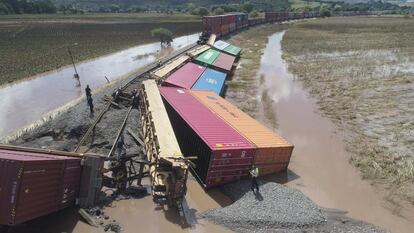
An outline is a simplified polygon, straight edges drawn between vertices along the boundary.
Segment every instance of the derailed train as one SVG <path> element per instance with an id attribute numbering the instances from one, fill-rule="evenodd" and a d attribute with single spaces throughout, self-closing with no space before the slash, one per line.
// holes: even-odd
<path id="1" fill-rule="evenodd" d="M 149 73 L 153 80 L 144 81 L 141 97 L 141 120 L 144 138 L 151 179 L 153 198 L 166 198 L 179 203 L 185 194 L 188 166 L 192 169 L 194 175 L 205 189 L 248 177 L 252 165 L 259 167 L 260 175 L 264 175 L 286 171 L 293 151 L 293 146 L 276 133 L 261 124 L 221 97 L 225 95 L 226 79 L 230 76 L 241 53 L 241 49 L 222 40 L 215 41 L 216 36 L 220 37 L 253 25 L 269 22 L 279 22 L 291 19 L 299 19 L 319 16 L 319 12 L 307 13 L 267 12 L 264 18 L 250 19 L 244 14 L 203 17 L 203 32 L 214 34 L 206 45 L 197 46 Z M 0 146 L 0 205 L 5 208 L 0 209 L 0 224 L 15 225 L 78 203 L 87 206 L 92 205 L 97 198 L 101 186 L 104 160 L 101 156 L 6 146 Z"/>

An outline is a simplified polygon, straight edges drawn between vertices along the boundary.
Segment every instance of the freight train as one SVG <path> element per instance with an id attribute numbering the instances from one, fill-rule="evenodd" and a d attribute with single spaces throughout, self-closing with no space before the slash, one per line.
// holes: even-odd
<path id="1" fill-rule="evenodd" d="M 318 11 L 311 11 L 295 12 L 282 11 L 278 12 L 265 12 L 265 18 L 249 18 L 248 14 L 244 13 L 228 14 L 224 15 L 208 16 L 203 17 L 202 21 L 203 29 L 203 34 L 206 37 L 211 34 L 214 34 L 218 37 L 222 37 L 243 29 L 247 27 L 267 23 L 283 22 L 283 21 L 303 19 L 312 18 L 316 18 L 321 17 L 321 13 Z M 355 11 L 351 12 L 335 12 L 335 15 L 340 16 L 349 16 L 368 15 L 368 12 L 362 11 Z"/>
<path id="2" fill-rule="evenodd" d="M 222 37 L 240 30 L 250 26 L 266 23 L 280 22 L 289 20 L 298 19 L 310 18 L 315 17 L 320 17 L 320 13 L 317 11 L 313 12 L 266 12 L 264 18 L 249 18 L 248 13 L 242 13 L 223 15 L 211 16 L 207 16 L 203 17 L 202 21 L 203 27 L 203 33 L 208 34 L 214 34 L 218 37 Z"/>

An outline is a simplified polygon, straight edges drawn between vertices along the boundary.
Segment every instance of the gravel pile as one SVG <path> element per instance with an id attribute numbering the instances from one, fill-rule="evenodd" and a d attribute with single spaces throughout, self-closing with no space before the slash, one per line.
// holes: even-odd
<path id="1" fill-rule="evenodd" d="M 211 210 L 203 213 L 201 217 L 206 218 L 211 221 L 228 227 L 238 232 L 264 232 L 268 230 L 282 228 L 301 228 L 310 227 L 322 224 L 326 221 L 326 217 L 322 210 L 303 194 L 299 191 L 292 189 L 276 183 L 267 183 L 260 186 L 260 194 L 254 194 L 250 189 L 250 181 L 242 181 L 240 182 L 228 185 L 223 188 L 223 192 L 236 201 L 231 205 L 224 208 Z"/>
<path id="2" fill-rule="evenodd" d="M 268 233 L 272 232 L 285 233 L 317 233 L 321 232 L 328 233 L 383 233 L 388 232 L 373 225 L 344 216 L 347 212 L 328 209 L 321 209 L 300 191 L 275 183 L 265 183 L 260 185 L 260 194 L 254 194 L 250 189 L 250 181 L 241 181 L 236 183 L 223 186 L 221 190 L 235 202 L 231 205 L 220 209 L 215 209 L 207 211 L 199 215 L 199 216 L 217 224 L 227 227 L 234 231 L 243 233 L 252 232 Z"/>

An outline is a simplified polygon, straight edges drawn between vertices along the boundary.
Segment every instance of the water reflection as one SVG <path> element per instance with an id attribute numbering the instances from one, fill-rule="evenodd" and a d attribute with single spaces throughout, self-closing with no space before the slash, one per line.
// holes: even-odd
<path id="1" fill-rule="evenodd" d="M 114 80 L 146 65 L 156 60 L 156 56 L 161 49 L 160 43 L 153 43 L 135 47 L 105 56 L 89 61 L 84 62 L 77 65 L 81 86 L 76 87 L 76 81 L 73 77 L 74 72 L 72 66 L 44 74 L 28 80 L 4 87 L 0 89 L 0 138 L 7 135 L 13 131 L 41 118 L 41 116 L 58 107 L 82 95 L 87 83 L 93 90 L 107 82 L 105 76 L 110 80 Z M 198 34 L 191 35 L 175 38 L 172 44 L 172 51 L 186 46 L 197 41 Z"/>

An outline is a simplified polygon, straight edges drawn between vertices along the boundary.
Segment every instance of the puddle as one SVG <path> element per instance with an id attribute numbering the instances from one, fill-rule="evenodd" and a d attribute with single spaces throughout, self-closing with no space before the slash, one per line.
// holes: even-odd
<path id="1" fill-rule="evenodd" d="M 414 223 L 414 211 L 407 209 L 407 216 L 403 217 L 395 215 L 388 209 L 381 193 L 367 181 L 361 179 L 359 172 L 349 162 L 350 154 L 345 151 L 345 146 L 340 135 L 335 131 L 335 127 L 330 120 L 321 116 L 314 100 L 303 89 L 301 85 L 287 69 L 287 65 L 282 58 L 281 41 L 285 32 L 279 32 L 272 35 L 262 57 L 260 74 L 265 76 L 265 81 L 262 91 L 266 91 L 272 100 L 272 110 L 277 118 L 278 127 L 277 131 L 283 135 L 290 142 L 294 144 L 295 148 L 289 168 L 296 175 L 294 180 L 287 181 L 287 185 L 301 190 L 320 206 L 348 211 L 348 216 L 377 225 L 395 232 L 412 232 L 412 227 Z"/>
<path id="2" fill-rule="evenodd" d="M 156 60 L 158 52 L 165 53 L 161 51 L 160 43 L 153 43 L 134 47 L 95 59 L 80 63 L 76 65 L 80 77 L 81 87 L 76 87 L 77 82 L 73 77 L 74 71 L 73 66 L 68 66 L 62 69 L 42 74 L 30 79 L 10 85 L 4 87 L 0 89 L 0 138 L 5 136 L 16 130 L 29 124 L 34 121 L 39 119 L 45 114 L 84 94 L 84 89 L 88 83 L 93 90 L 107 83 L 105 76 L 110 80 L 114 80 L 140 68 Z M 197 41 L 198 34 L 191 35 L 175 38 L 172 44 L 172 49 L 167 47 L 168 52 L 182 48 Z"/>
<path id="3" fill-rule="evenodd" d="M 110 219 L 119 223 L 122 228 L 122 232 L 128 233 L 131 232 L 142 232 L 155 233 L 159 232 L 178 233 L 186 232 L 193 233 L 208 233 L 212 232 L 223 233 L 230 233 L 230 230 L 203 220 L 197 219 L 196 214 L 200 213 L 212 208 L 217 208 L 231 203 L 230 199 L 217 189 L 209 190 L 208 194 L 204 192 L 200 185 L 193 179 L 188 179 L 188 191 L 186 197 L 186 204 L 188 207 L 188 213 L 190 222 L 188 224 L 184 223 L 177 210 L 164 210 L 154 203 L 150 195 L 140 198 L 117 201 L 112 202 L 112 207 L 105 207 L 103 210 L 106 215 L 110 216 Z M 78 233 L 104 233 L 104 227 L 95 228 L 90 226 L 81 220 L 75 208 L 68 208 L 68 209 L 54 213 L 19 226 L 12 229 L 10 233 L 42 232 L 49 233 L 63 232 Z M 148 179 L 144 179 L 142 184 L 149 183 Z"/>

